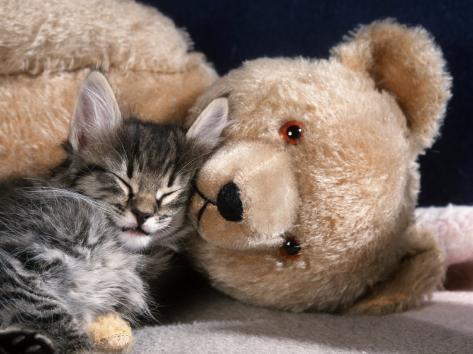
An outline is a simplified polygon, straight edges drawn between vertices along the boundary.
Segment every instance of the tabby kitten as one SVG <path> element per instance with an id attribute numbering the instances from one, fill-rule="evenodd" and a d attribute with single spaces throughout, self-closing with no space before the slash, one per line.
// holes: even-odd
<path id="1" fill-rule="evenodd" d="M 86 330 L 97 315 L 114 312 L 129 320 L 148 313 L 147 287 L 140 276 L 146 261 L 143 251 L 153 242 L 167 245 L 182 228 L 193 176 L 205 157 L 218 142 L 220 134 L 227 122 L 228 105 L 225 98 L 213 100 L 186 133 L 179 126 L 144 123 L 134 119 L 123 120 L 111 88 L 104 77 L 99 72 L 92 72 L 81 87 L 66 146 L 67 158 L 60 166 L 56 167 L 48 180 L 18 180 L 2 187 L 0 199 L 0 329 L 0 353 L 48 353 L 92 349 Z"/>

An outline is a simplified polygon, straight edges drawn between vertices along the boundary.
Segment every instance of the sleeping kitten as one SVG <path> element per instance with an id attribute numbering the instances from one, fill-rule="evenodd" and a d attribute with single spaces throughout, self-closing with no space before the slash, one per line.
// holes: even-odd
<path id="1" fill-rule="evenodd" d="M 147 289 L 140 275 L 145 263 L 145 257 L 142 253 L 153 241 L 166 245 L 182 228 L 193 176 L 207 154 L 211 152 L 227 122 L 228 105 L 224 97 L 213 101 L 186 133 L 178 126 L 143 123 L 135 119 L 122 120 L 114 95 L 105 78 L 97 72 L 92 72 L 84 83 L 80 91 L 66 148 L 68 158 L 53 171 L 50 180 L 20 180 L 8 185 L 4 185 L 0 195 L 0 329 L 0 353 L 35 353 L 68 352 L 92 348 L 86 330 L 97 315 L 114 312 L 129 320 L 148 313 Z"/>

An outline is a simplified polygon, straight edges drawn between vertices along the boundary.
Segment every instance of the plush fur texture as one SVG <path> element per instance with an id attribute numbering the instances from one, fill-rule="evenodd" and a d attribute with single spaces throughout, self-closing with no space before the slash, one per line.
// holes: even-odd
<path id="1" fill-rule="evenodd" d="M 228 96 L 232 125 L 225 132 L 226 143 L 204 166 L 198 176 L 191 210 L 200 236 L 191 247 L 191 254 L 216 287 L 245 302 L 287 310 L 349 311 L 367 313 L 386 313 L 405 309 L 420 303 L 439 283 L 443 273 L 443 257 L 432 235 L 414 225 L 414 213 L 419 185 L 417 158 L 433 141 L 438 132 L 450 94 L 450 80 L 440 51 L 426 31 L 421 28 L 409 28 L 389 20 L 361 27 L 332 51 L 332 55 L 328 60 L 298 58 L 260 59 L 247 62 L 215 83 L 196 103 L 190 121 L 212 98 Z M 304 125 L 302 139 L 286 143 L 292 139 L 280 128 L 294 119 Z M 228 220 L 228 209 L 241 212 L 240 219 Z M 227 197 L 229 184 L 233 185 L 232 198 Z"/>
<path id="2" fill-rule="evenodd" d="M 68 127 L 79 86 L 91 69 L 99 68 L 106 73 L 120 104 L 120 109 L 125 116 L 133 115 L 144 120 L 179 123 L 198 94 L 216 78 L 216 74 L 199 53 L 189 52 L 191 43 L 186 33 L 175 28 L 173 22 L 154 9 L 131 1 L 97 0 L 78 1 L 70 0 L 25 1 L 5 0 L 0 7 L 1 22 L 0 27 L 0 159 L 0 176 L 31 175 L 43 172 L 65 157 L 58 144 L 66 138 Z"/>

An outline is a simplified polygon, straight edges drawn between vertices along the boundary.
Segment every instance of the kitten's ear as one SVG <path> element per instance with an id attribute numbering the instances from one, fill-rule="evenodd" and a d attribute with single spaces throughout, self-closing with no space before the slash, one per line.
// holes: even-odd
<path id="1" fill-rule="evenodd" d="M 187 132 L 186 137 L 189 139 L 194 139 L 200 144 L 204 145 L 207 147 L 212 148 L 216 146 L 220 140 L 220 137 L 223 130 L 228 124 L 228 114 L 229 112 L 228 99 L 222 97 L 213 100 L 202 112 L 193 123 Z"/>
<path id="2" fill-rule="evenodd" d="M 92 71 L 81 86 L 79 93 L 71 123 L 69 138 L 69 143 L 76 152 L 86 145 L 89 141 L 97 138 L 102 134 L 111 130 L 122 122 L 121 114 L 116 100 L 113 91 L 104 75 L 97 71 Z"/>

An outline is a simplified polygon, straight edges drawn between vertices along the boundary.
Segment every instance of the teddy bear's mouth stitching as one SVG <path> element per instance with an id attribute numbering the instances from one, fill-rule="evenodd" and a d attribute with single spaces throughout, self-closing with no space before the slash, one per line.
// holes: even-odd
<path id="1" fill-rule="evenodd" d="M 240 191 L 237 185 L 233 182 L 226 183 L 219 191 L 216 201 L 213 201 L 204 195 L 197 187 L 194 181 L 193 186 L 195 191 L 205 202 L 198 212 L 197 219 L 198 223 L 199 223 L 208 205 L 211 204 L 216 207 L 221 216 L 226 220 L 232 222 L 240 222 L 243 218 L 243 206 L 240 197 Z"/>
<path id="2" fill-rule="evenodd" d="M 193 188 L 196 193 L 205 201 L 204 205 L 200 208 L 197 217 L 197 221 L 199 225 L 201 220 L 201 219 L 208 205 L 211 204 L 215 206 L 216 206 L 216 202 L 213 201 L 204 195 L 198 188 L 196 183 L 194 181 L 193 186 Z"/>
<path id="3" fill-rule="evenodd" d="M 207 207 L 210 202 L 208 201 L 206 201 L 202 207 L 200 209 L 198 213 L 197 219 L 198 223 L 199 224 L 204 213 Z"/>

